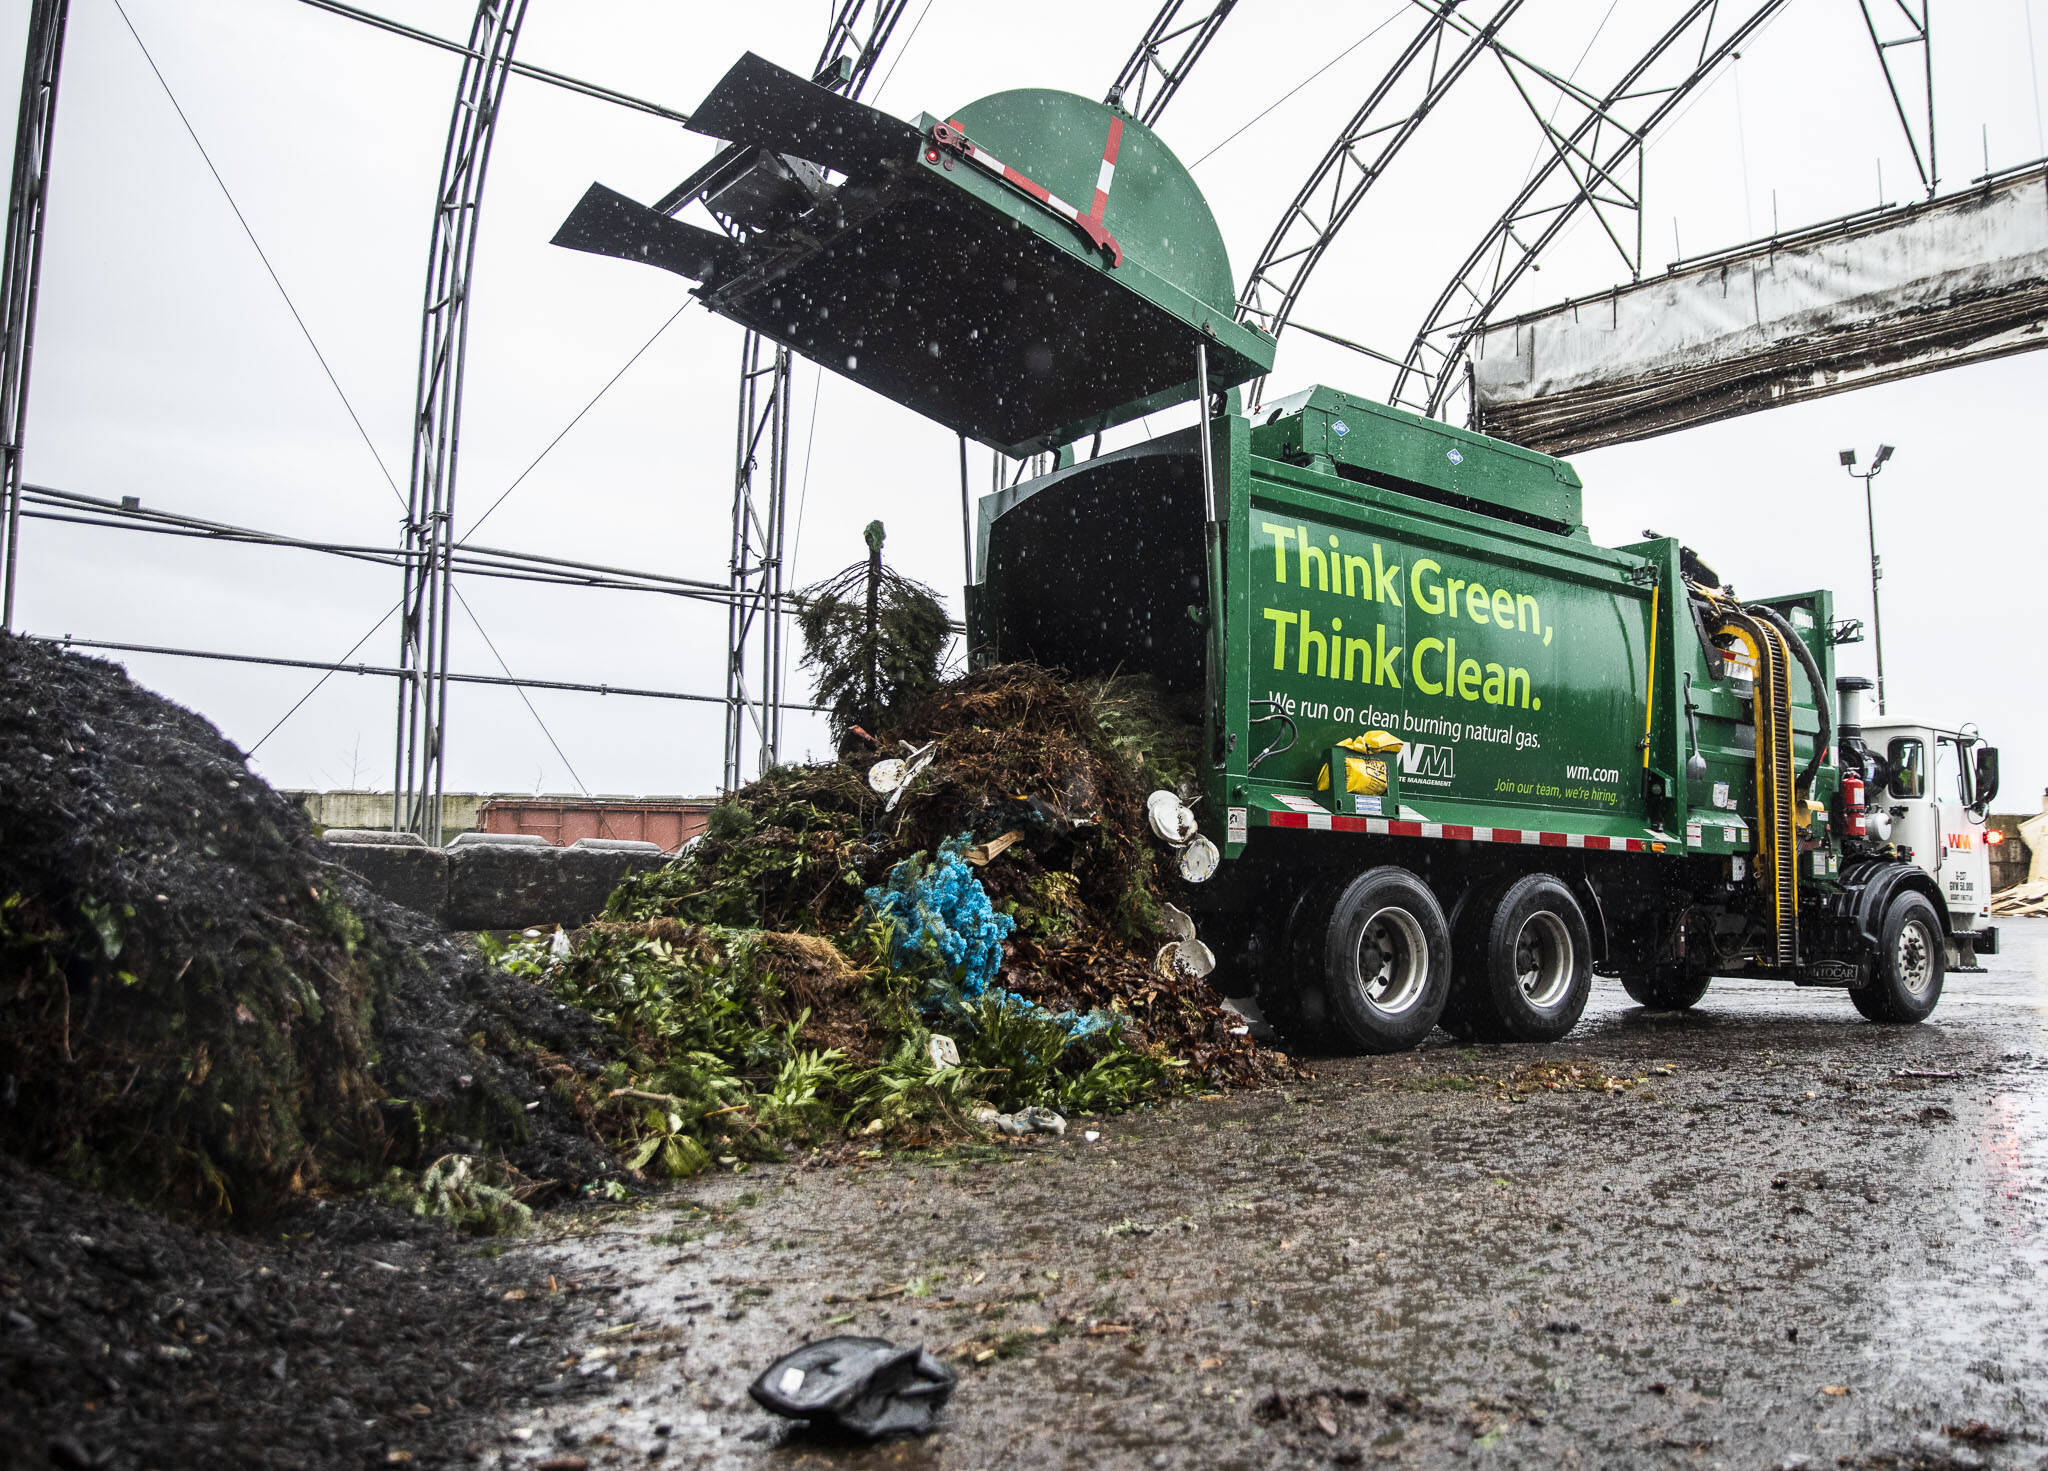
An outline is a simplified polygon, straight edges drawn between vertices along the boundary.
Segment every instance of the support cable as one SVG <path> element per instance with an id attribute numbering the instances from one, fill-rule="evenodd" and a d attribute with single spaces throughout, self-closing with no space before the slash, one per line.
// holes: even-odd
<path id="1" fill-rule="evenodd" d="M 143 509 L 133 496 L 117 502 L 31 485 L 24 487 L 24 502 L 33 507 L 24 516 L 56 523 L 315 552 L 389 568 L 404 565 L 405 553 L 399 548 L 291 536 L 162 511 Z M 651 592 L 723 604 L 734 596 L 727 584 L 466 543 L 454 543 L 450 562 L 455 573 L 566 587 Z M 783 611 L 793 610 L 796 600 L 784 598 Z"/>
<path id="2" fill-rule="evenodd" d="M 293 703 L 243 755 L 245 760 L 252 759 L 265 743 L 307 703 L 360 648 L 379 632 L 403 604 L 395 602 L 366 633 L 362 636 Z"/>
<path id="3" fill-rule="evenodd" d="M 1398 0 L 1394 10 L 1381 22 L 1307 76 L 1188 166 L 1190 171 L 1223 149 L 1322 75 L 1382 32 L 1406 11 L 1406 4 Z"/>
<path id="4" fill-rule="evenodd" d="M 525 688 L 515 683 L 513 687 L 552 748 L 563 763 L 581 793 L 587 797 L 590 791 L 526 692 Z M 508 679 L 516 679 L 506 661 L 459 589 L 453 589 L 456 600 Z"/>
<path id="5" fill-rule="evenodd" d="M 120 0 L 112 2 L 227 203 L 319 363 L 322 370 L 395 497 L 403 505 L 406 500 L 348 396 L 217 167 Z"/>
<path id="6" fill-rule="evenodd" d="M 696 298 L 688 296 L 683 302 L 563 427 L 462 535 L 462 541 L 473 535 L 482 525 L 596 405 L 625 374 L 655 343 L 682 314 Z"/>
<path id="7" fill-rule="evenodd" d="M 591 99 L 612 103 L 688 126 L 689 115 L 640 98 L 514 59 L 508 69 L 514 74 L 543 82 Z M 335 0 L 300 0 L 314 8 L 466 58 L 483 59 L 475 52 L 456 41 Z"/>
<path id="8" fill-rule="evenodd" d="M 909 49 L 936 0 L 927 0 L 903 45 L 892 60 L 889 68 L 878 87 L 875 96 L 875 102 L 878 103 L 897 67 Z M 849 95 L 858 98 L 858 89 L 854 89 Z"/>
<path id="9" fill-rule="evenodd" d="M 407 680 L 414 671 L 394 666 L 331 664 L 321 661 L 190 649 L 177 647 L 79 638 L 68 635 L 23 634 L 26 639 L 63 647 L 187 658 L 275 667 L 320 670 Z M 452 683 L 548 690 L 713 704 L 724 704 L 723 696 L 634 687 L 450 672 L 446 678 Z M 830 713 L 827 707 L 805 704 L 787 704 L 784 709 L 823 714 Z"/>

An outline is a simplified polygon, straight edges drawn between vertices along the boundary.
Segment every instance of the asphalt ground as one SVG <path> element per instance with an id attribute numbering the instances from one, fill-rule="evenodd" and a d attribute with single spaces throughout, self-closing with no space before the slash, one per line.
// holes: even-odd
<path id="1" fill-rule="evenodd" d="M 2048 1466 L 2048 922 L 2013 921 L 1986 975 L 1953 975 L 1932 1021 L 1903 1029 L 1865 1023 L 1841 993 L 1719 981 L 1692 1014 L 1648 1014 L 1603 981 L 1579 1030 L 1555 1047 L 1461 1047 L 1445 1039 L 1398 1059 L 1319 1059 L 1311 1083 L 1072 1125 L 1063 1141 L 718 1176 L 657 1203 L 513 1247 L 493 1275 L 530 1291 L 575 1290 L 592 1304 L 524 1408 L 484 1423 L 470 1454 L 488 1464 L 967 1468 L 1051 1466 L 1952 1467 Z M 926 1345 L 960 1372 L 934 1435 L 874 1448 L 819 1438 L 753 1406 L 746 1384 L 802 1340 L 840 1332 Z"/>

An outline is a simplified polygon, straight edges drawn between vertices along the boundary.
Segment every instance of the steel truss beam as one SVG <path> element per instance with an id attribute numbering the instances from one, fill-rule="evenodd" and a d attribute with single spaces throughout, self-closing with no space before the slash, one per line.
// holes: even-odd
<path id="1" fill-rule="evenodd" d="M 48 184 L 63 45 L 68 17 L 68 0 L 33 0 L 30 11 L 3 259 L 0 263 L 0 565 L 0 632 L 13 628 L 21 514 L 24 441 Z"/>
<path id="2" fill-rule="evenodd" d="M 1181 13 L 1188 8 L 1187 0 L 1166 0 L 1106 95 L 1107 104 L 1122 107 L 1149 128 L 1156 127 L 1159 118 L 1236 4 L 1236 0 L 1216 0 L 1204 14 L 1197 6 L 1197 18 L 1181 23 Z M 1163 57 L 1171 48 L 1172 59 Z"/>
<path id="3" fill-rule="evenodd" d="M 784 664 L 784 546 L 787 499 L 791 375 L 789 350 L 749 331 L 742 344 L 728 622 L 723 788 L 730 793 L 742 784 L 749 723 L 753 726 L 758 773 L 764 774 L 779 760 Z M 751 688 L 747 677 L 750 652 L 757 672 Z"/>
<path id="4" fill-rule="evenodd" d="M 1277 336 L 1287 324 L 1309 278 L 1337 234 L 1393 160 L 1451 88 L 1486 51 L 1497 44 L 1498 33 L 1525 0 L 1500 0 L 1480 25 L 1465 25 L 1458 11 L 1463 0 L 1447 0 L 1442 6 L 1424 7 L 1427 19 L 1377 82 L 1310 173 L 1272 233 L 1242 291 L 1236 316 Z"/>
<path id="5" fill-rule="evenodd" d="M 1930 0 L 1919 0 L 1917 15 L 1910 0 L 1876 0 L 1889 25 L 1904 25 L 1903 33 L 1882 35 L 1870 0 L 1858 2 L 1926 197 L 1932 199 L 1937 193 L 1939 179 L 1935 143 L 1934 91 L 1931 64 Z M 1920 86 L 1924 92 L 1924 135 L 1916 131 L 1914 114 L 1901 90 L 1902 74 L 1912 70 L 1910 56 L 1894 66 L 1893 51 L 1908 53 L 1917 46 L 1919 53 Z"/>
<path id="6" fill-rule="evenodd" d="M 453 586 L 453 523 L 467 335 L 479 214 L 495 128 L 528 0 L 479 0 L 459 80 L 439 183 L 426 277 L 408 505 L 403 544 L 405 556 L 394 782 L 394 829 L 416 831 L 438 846 L 444 781 L 450 621 Z"/>
<path id="7" fill-rule="evenodd" d="M 1543 133 L 1546 153 L 1527 183 L 1444 287 L 1409 347 L 1389 400 L 1438 417 L 1454 394 L 1466 389 L 1465 366 L 1473 341 L 1533 263 L 1581 211 L 1589 208 L 1634 281 L 1642 275 L 1643 150 L 1650 134 L 1786 2 L 1782 0 L 1751 0 L 1741 5 L 1695 0 L 1606 93 L 1596 96 L 1494 44 L 1490 47 Z"/>

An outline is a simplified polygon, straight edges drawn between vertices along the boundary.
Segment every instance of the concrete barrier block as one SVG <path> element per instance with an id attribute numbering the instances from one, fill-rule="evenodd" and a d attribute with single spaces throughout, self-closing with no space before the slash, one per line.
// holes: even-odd
<path id="1" fill-rule="evenodd" d="M 442 849 L 386 843 L 327 842 L 327 856 L 356 874 L 375 892 L 394 903 L 438 919 L 447 907 L 450 887 L 450 857 Z"/>
<path id="2" fill-rule="evenodd" d="M 583 925 L 600 913 L 613 890 L 630 874 L 660 866 L 667 858 L 659 852 L 628 852 L 487 844 L 462 846 L 448 852 L 449 894 L 442 914 L 443 923 L 455 930 L 491 930 Z"/>

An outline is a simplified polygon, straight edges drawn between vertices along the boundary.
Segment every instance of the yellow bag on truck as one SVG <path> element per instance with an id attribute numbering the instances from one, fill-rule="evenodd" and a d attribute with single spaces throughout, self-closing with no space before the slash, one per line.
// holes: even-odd
<path id="1" fill-rule="evenodd" d="M 1368 795 L 1383 795 L 1388 789 L 1386 759 L 1363 759 L 1359 756 L 1347 756 L 1346 763 L 1346 792 Z M 1402 749 L 1404 742 L 1383 730 L 1371 730 L 1337 743 L 1344 750 L 1359 752 L 1364 756 L 1383 758 Z M 1327 761 L 1320 770 L 1316 786 L 1319 791 L 1327 791 L 1330 785 L 1330 770 Z"/>

